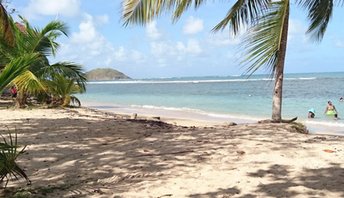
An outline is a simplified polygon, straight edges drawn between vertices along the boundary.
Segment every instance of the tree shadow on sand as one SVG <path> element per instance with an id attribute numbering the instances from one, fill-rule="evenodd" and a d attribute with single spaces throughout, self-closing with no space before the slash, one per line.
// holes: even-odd
<path id="1" fill-rule="evenodd" d="M 267 177 L 271 180 L 273 180 L 273 182 L 266 184 L 260 184 L 255 192 L 262 194 L 266 196 L 279 197 L 291 197 L 296 196 L 302 194 L 306 196 L 318 196 L 322 197 L 327 195 L 325 194 L 330 192 L 335 193 L 339 193 L 340 197 L 344 197 L 344 168 L 340 168 L 340 164 L 330 164 L 329 168 L 309 169 L 305 169 L 296 177 L 291 178 L 289 175 L 291 167 L 286 166 L 282 165 L 272 165 L 269 169 L 265 170 L 259 170 L 253 173 L 247 174 L 252 177 Z M 293 189 L 297 188 L 300 187 L 305 190 L 302 192 Z"/>
<path id="2" fill-rule="evenodd" d="M 29 118 L 15 120 L 7 126 L 15 129 L 18 134 L 19 144 L 28 145 L 25 154 L 19 157 L 19 162 L 26 171 L 32 181 L 32 186 L 26 189 L 33 194 L 48 193 L 50 197 L 95 195 L 105 193 L 117 193 L 126 192 L 132 185 L 150 181 L 167 179 L 173 176 L 183 175 L 187 170 L 183 171 L 184 168 L 191 168 L 204 161 L 219 148 L 236 146 L 235 144 L 227 143 L 221 143 L 221 137 L 217 137 L 216 131 L 210 128 L 201 132 L 195 132 L 195 128 L 179 127 L 159 122 L 117 119 L 112 114 L 95 116 L 83 115 L 78 114 L 78 118 L 72 117 L 77 113 L 70 110 L 70 118 L 52 119 L 47 118 L 41 119 Z M 0 133 L 8 133 L 7 129 L 3 129 Z M 14 182 L 12 186 L 19 186 L 18 182 Z M 172 170 L 179 167 L 179 171 L 173 172 Z M 215 131 L 210 136 L 209 131 Z M 101 118 L 107 115 L 106 119 Z M 210 145 L 212 150 L 208 150 Z"/>

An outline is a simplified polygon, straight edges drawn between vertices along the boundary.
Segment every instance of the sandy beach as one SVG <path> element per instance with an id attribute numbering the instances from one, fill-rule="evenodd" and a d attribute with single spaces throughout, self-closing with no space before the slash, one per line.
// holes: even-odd
<path id="1" fill-rule="evenodd" d="M 46 109 L 16 110 L 0 109 L 1 133 L 6 134 L 8 130 L 17 132 L 19 144 L 27 145 L 26 152 L 18 158 L 18 162 L 25 170 L 33 183 L 27 187 L 24 180 L 10 181 L 6 190 L 1 189 L 1 196 L 8 197 L 14 194 L 32 197 L 179 197 L 344 197 L 344 137 L 336 136 L 297 134 L 289 124 L 241 124 L 233 126 L 205 126 L 196 122 L 194 128 L 190 122 L 174 120 L 164 122 L 138 119 L 130 120 L 130 116 L 119 115 L 85 108 L 73 109 Z M 178 126 L 185 123 L 189 126 Z"/>

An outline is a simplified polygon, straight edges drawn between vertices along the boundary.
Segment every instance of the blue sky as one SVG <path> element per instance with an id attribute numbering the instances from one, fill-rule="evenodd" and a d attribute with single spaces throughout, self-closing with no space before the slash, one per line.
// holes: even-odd
<path id="1" fill-rule="evenodd" d="M 216 3 L 210 2 L 196 11 L 192 9 L 185 13 L 177 23 L 172 23 L 170 13 L 167 13 L 144 27 L 140 26 L 123 27 L 121 19 L 121 0 L 30 0 L 26 1 L 20 0 L 12 0 L 10 7 L 15 9 L 14 18 L 19 14 L 28 19 L 33 26 L 42 28 L 50 21 L 57 18 L 66 23 L 70 27 L 69 38 L 60 38 L 61 47 L 57 56 L 51 59 L 52 62 L 63 61 L 72 61 L 83 65 L 86 71 L 99 67 L 110 67 L 123 72 L 133 78 L 171 77 L 192 76 L 222 76 L 242 74 L 246 70 L 239 65 L 242 55 L 240 48 L 240 38 L 233 38 L 227 30 L 213 34 L 211 28 L 224 17 L 232 1 L 220 1 Z M 285 69 L 286 73 L 317 72 L 327 72 L 344 71 L 344 30 L 343 26 L 344 12 L 343 6 L 336 8 L 324 39 L 321 43 L 313 43 L 305 34 L 308 24 L 304 10 L 292 4 L 287 56 Z"/>

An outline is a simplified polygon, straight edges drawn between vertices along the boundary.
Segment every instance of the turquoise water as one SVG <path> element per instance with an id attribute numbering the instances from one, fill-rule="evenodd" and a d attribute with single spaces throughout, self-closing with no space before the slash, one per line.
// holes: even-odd
<path id="1" fill-rule="evenodd" d="M 210 115 L 227 115 L 245 118 L 266 119 L 271 117 L 271 110 L 273 81 L 266 75 L 254 75 L 250 77 L 244 76 L 212 77 L 195 77 L 160 79 L 151 79 L 123 81 L 90 82 L 87 86 L 87 93 L 78 96 L 83 102 L 88 103 L 119 106 L 128 108 L 133 107 L 138 108 L 176 110 L 188 112 L 198 112 L 207 113 Z M 328 100 L 332 101 L 336 107 L 339 113 L 339 117 L 344 116 L 344 102 L 339 102 L 339 98 L 344 95 L 343 91 L 344 83 L 344 72 L 336 73 L 319 73 L 297 74 L 286 74 L 285 77 L 283 95 L 283 118 L 289 118 L 298 116 L 303 121 L 314 125 L 321 124 L 328 127 L 337 128 L 343 127 L 344 133 L 344 120 L 335 120 L 324 115 L 324 111 Z M 311 120 L 307 120 L 307 110 L 313 107 L 316 111 L 316 118 Z"/>

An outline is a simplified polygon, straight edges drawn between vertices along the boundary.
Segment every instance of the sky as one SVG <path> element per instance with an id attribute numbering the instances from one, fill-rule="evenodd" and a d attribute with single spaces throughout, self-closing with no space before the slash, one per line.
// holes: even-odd
<path id="1" fill-rule="evenodd" d="M 71 61 L 82 65 L 86 71 L 96 68 L 111 68 L 116 69 L 133 78 L 158 78 L 196 76 L 226 76 L 243 74 L 246 70 L 240 63 L 243 56 L 243 51 L 241 43 L 242 37 L 233 37 L 227 28 L 221 32 L 214 33 L 210 30 L 225 16 L 233 1 L 210 1 L 197 10 L 190 9 L 174 24 L 171 19 L 171 13 L 167 12 L 145 26 L 136 25 L 124 26 L 121 17 L 121 0 L 10 0 L 8 7 L 16 10 L 11 16 L 17 21 L 19 14 L 28 20 L 32 26 L 42 29 L 50 21 L 57 19 L 66 23 L 69 28 L 69 36 L 57 39 L 61 46 L 56 56 L 49 59 L 53 63 L 60 61 Z M 333 72 L 344 71 L 344 28 L 343 24 L 344 14 L 344 7 L 336 7 L 324 38 L 321 43 L 316 43 L 305 34 L 308 24 L 306 13 L 304 9 L 292 4 L 289 26 L 289 34 L 285 69 L 285 73 Z M 257 73 L 264 73 L 269 72 L 263 69 Z"/>

